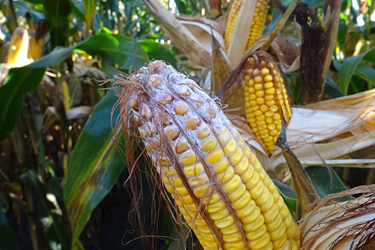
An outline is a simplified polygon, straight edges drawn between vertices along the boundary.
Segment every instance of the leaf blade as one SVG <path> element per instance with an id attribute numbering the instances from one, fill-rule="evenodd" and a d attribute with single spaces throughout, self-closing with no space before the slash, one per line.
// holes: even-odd
<path id="1" fill-rule="evenodd" d="M 32 68 L 25 66 L 27 67 L 15 68 L 9 70 L 8 77 L 5 85 L 0 88 L 0 141 L 4 139 L 10 135 L 21 113 L 23 106 L 23 94 L 36 88 L 39 84 L 45 72 L 45 68 Z"/>
<path id="2" fill-rule="evenodd" d="M 117 108 L 113 114 L 113 121 L 111 117 L 112 108 L 118 99 L 113 90 L 110 90 L 102 100 L 96 107 L 85 127 L 75 148 L 67 174 L 64 186 L 64 199 L 73 227 L 73 244 L 76 242 L 86 223 L 90 217 L 93 210 L 109 191 L 117 180 L 125 165 L 112 137 L 112 124 L 120 112 Z"/>
<path id="3" fill-rule="evenodd" d="M 344 95 L 347 95 L 350 81 L 354 73 L 362 59 L 366 59 L 375 52 L 374 48 L 364 52 L 357 56 L 353 57 L 348 57 L 341 66 L 338 73 L 339 79 L 339 86 L 342 91 Z"/>

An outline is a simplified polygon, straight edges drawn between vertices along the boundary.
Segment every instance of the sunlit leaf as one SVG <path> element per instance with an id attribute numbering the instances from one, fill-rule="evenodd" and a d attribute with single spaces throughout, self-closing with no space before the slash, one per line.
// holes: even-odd
<path id="1" fill-rule="evenodd" d="M 147 54 L 134 39 L 120 35 L 101 34 L 95 36 L 81 44 L 76 47 L 79 49 L 81 49 L 92 55 L 96 55 L 101 56 L 104 62 L 112 66 L 116 66 L 120 69 L 129 69 L 133 70 L 141 68 L 143 65 L 149 61 Z"/>
<path id="2" fill-rule="evenodd" d="M 339 85 L 344 95 L 348 95 L 348 87 L 351 79 L 360 62 L 365 58 L 369 60 L 371 60 L 370 58 L 374 56 L 375 54 L 375 49 L 371 49 L 369 50 L 364 52 L 359 55 L 354 57 L 347 57 L 341 66 L 338 73 L 339 77 Z"/>
<path id="3" fill-rule="evenodd" d="M 85 17 L 83 13 L 83 3 L 80 1 L 74 1 L 70 0 L 69 3 L 72 10 L 72 14 L 76 17 L 81 21 L 85 21 Z"/>
<path id="4" fill-rule="evenodd" d="M 36 11 L 31 8 L 30 8 L 23 2 L 19 1 L 15 1 L 14 4 L 14 6 L 16 10 L 16 15 L 21 16 L 25 16 L 29 13 L 31 17 L 37 24 L 40 20 L 45 19 L 43 13 Z"/>
<path id="5" fill-rule="evenodd" d="M 139 45 L 146 51 L 150 58 L 151 59 L 159 60 L 163 60 L 168 63 L 172 65 L 173 67 L 177 68 L 177 61 L 173 55 L 167 48 L 160 44 L 152 40 L 147 40 L 139 42 Z"/>
<path id="6" fill-rule="evenodd" d="M 368 82 L 371 86 L 375 86 L 375 69 L 372 68 L 368 66 L 366 66 L 362 64 L 358 64 L 356 71 L 355 69 L 355 74 L 357 75 Z"/>
<path id="7" fill-rule="evenodd" d="M 276 186 L 277 187 L 278 187 L 280 195 L 282 196 L 284 200 L 288 207 L 292 209 L 294 211 L 296 211 L 297 200 L 296 195 L 294 189 L 290 186 L 280 181 L 274 179 L 273 181 Z"/>
<path id="8" fill-rule="evenodd" d="M 88 37 L 89 31 L 90 30 L 93 17 L 96 10 L 96 4 L 97 0 L 83 0 L 84 4 L 84 15 L 86 26 L 86 37 Z"/>
<path id="9" fill-rule="evenodd" d="M 118 178 L 125 165 L 117 148 L 113 136 L 113 132 L 112 124 L 115 124 L 115 120 L 120 112 L 117 108 L 111 117 L 113 107 L 118 99 L 113 90 L 110 90 L 95 108 L 80 137 L 74 151 L 64 184 L 64 199 L 71 221 L 73 228 L 73 243 L 77 240 L 79 236 L 90 217 L 93 210 L 97 205 L 110 190 Z"/>

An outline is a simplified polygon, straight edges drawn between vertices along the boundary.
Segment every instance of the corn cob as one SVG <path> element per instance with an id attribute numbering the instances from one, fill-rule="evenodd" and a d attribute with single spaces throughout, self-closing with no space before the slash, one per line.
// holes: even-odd
<path id="1" fill-rule="evenodd" d="M 174 199 L 187 224 L 192 228 L 204 249 L 299 249 L 299 231 L 275 186 L 263 169 L 257 159 L 231 123 L 225 116 L 218 105 L 201 89 L 194 82 L 161 61 L 154 61 L 129 78 L 126 82 L 120 100 L 123 125 L 129 123 L 126 119 L 130 105 L 133 118 L 146 149 L 167 190 Z"/>
<path id="2" fill-rule="evenodd" d="M 263 51 L 259 51 L 253 53 L 248 59 L 242 71 L 244 79 L 244 86 L 246 113 L 247 120 L 252 130 L 268 154 L 271 155 L 275 149 L 275 143 L 281 130 L 282 118 L 280 106 L 281 107 L 286 120 L 288 123 L 292 115 L 290 99 L 286 89 L 284 80 L 280 71 L 270 55 Z"/>
<path id="3" fill-rule="evenodd" d="M 7 59 L 7 63 L 15 67 L 20 67 L 26 65 L 28 62 L 28 56 L 29 36 L 27 30 L 21 27 L 17 27 L 14 32 L 12 36 L 11 41 L 9 46 L 9 50 Z"/>
<path id="4" fill-rule="evenodd" d="M 245 50 L 246 51 L 261 37 L 265 23 L 265 19 L 269 6 L 269 0 L 258 0 L 255 9 L 251 26 L 249 33 Z M 230 9 L 227 20 L 226 24 L 225 35 L 224 42 L 225 40 L 225 48 L 227 52 L 232 38 L 235 26 L 240 10 L 242 4 L 244 0 L 234 0 Z"/>

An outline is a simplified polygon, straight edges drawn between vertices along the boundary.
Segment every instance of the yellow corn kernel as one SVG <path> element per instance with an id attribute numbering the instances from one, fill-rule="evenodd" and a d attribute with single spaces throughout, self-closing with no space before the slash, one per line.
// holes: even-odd
<path id="1" fill-rule="evenodd" d="M 197 136 L 199 139 L 203 139 L 207 137 L 211 132 L 211 129 L 207 126 L 209 125 L 203 124 L 204 125 L 200 126 L 199 130 L 198 128 Z"/>
<path id="2" fill-rule="evenodd" d="M 237 210 L 241 209 L 246 206 L 249 202 L 251 198 L 250 194 L 247 192 L 245 192 L 243 196 L 236 201 L 234 202 L 232 202 L 232 207 Z"/>
<path id="3" fill-rule="evenodd" d="M 262 226 L 256 229 L 258 230 L 254 230 L 250 232 L 247 232 L 246 234 L 246 238 L 249 240 L 255 240 L 261 237 L 265 234 L 267 233 L 267 227 L 266 229 L 265 225 L 260 225 Z"/>
<path id="4" fill-rule="evenodd" d="M 232 179 L 228 182 L 222 185 L 223 190 L 227 193 L 228 193 L 232 192 L 238 188 L 241 183 L 241 179 L 238 175 L 234 175 Z"/>
<path id="5" fill-rule="evenodd" d="M 217 147 L 217 141 L 215 137 L 210 137 L 210 138 L 203 142 L 202 145 L 202 149 L 205 151 L 210 151 Z"/>
<path id="6" fill-rule="evenodd" d="M 229 194 L 228 193 L 228 198 L 230 202 L 234 202 L 236 201 L 245 194 L 246 190 L 246 186 L 242 183 L 241 184 L 238 188 L 238 189 L 233 192 Z M 245 205 L 247 205 L 246 203 Z"/>
<path id="7" fill-rule="evenodd" d="M 208 163 L 213 164 L 218 163 L 216 162 L 220 161 L 223 156 L 223 150 L 219 148 L 215 150 L 208 155 L 207 158 Z"/>
<path id="8" fill-rule="evenodd" d="M 196 163 L 196 164 L 184 167 L 184 172 L 187 177 L 191 177 L 197 175 L 199 175 L 203 170 L 203 165 L 200 163 Z"/>
<path id="9" fill-rule="evenodd" d="M 189 153 L 186 153 L 180 156 L 180 163 L 183 165 L 191 165 L 195 163 L 196 163 L 196 154 L 192 152 L 187 152 Z"/>
<path id="10" fill-rule="evenodd" d="M 222 228 L 226 228 L 230 226 L 234 223 L 234 218 L 232 216 L 228 216 L 224 218 L 225 219 L 219 220 L 214 222 L 217 227 L 221 229 Z"/>
<path id="11" fill-rule="evenodd" d="M 232 154 L 233 154 L 237 147 L 237 143 L 235 139 L 231 139 L 225 146 L 223 150 L 224 150 L 224 153 L 228 156 Z"/>
<path id="12" fill-rule="evenodd" d="M 216 176 L 220 183 L 225 183 L 229 181 L 229 180 L 233 178 L 234 174 L 234 169 L 230 166 L 228 166 L 225 171 L 222 172 L 216 175 Z"/>

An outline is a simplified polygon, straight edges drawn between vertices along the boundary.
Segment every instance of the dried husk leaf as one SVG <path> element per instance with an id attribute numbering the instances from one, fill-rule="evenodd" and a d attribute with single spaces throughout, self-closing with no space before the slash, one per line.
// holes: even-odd
<path id="1" fill-rule="evenodd" d="M 182 14 L 181 14 L 177 17 L 176 18 L 180 21 L 188 21 L 203 24 L 206 26 L 210 27 L 210 29 L 212 29 L 216 32 L 222 37 L 224 36 L 224 28 L 223 30 L 224 25 L 222 19 L 223 18 L 214 19 L 216 20 L 209 19 L 199 16 L 190 16 Z"/>
<path id="2" fill-rule="evenodd" d="M 226 80 L 233 70 L 228 58 L 223 49 L 219 45 L 215 39 L 213 39 L 212 63 L 212 90 L 214 94 L 217 94 Z M 234 114 L 245 115 L 244 94 L 241 86 L 237 85 L 232 88 L 224 94 L 222 98 L 224 99 L 228 98 L 225 103 L 230 107 L 225 111 Z"/>
<path id="3" fill-rule="evenodd" d="M 292 108 L 293 115 L 286 130 L 289 144 L 297 156 L 301 161 L 308 161 L 320 159 L 324 160 L 337 158 L 358 150 L 375 144 L 375 125 L 374 127 L 375 113 L 372 111 L 375 104 L 375 90 L 370 90 L 365 92 L 345 97 L 321 102 L 300 107 L 296 107 Z M 267 170 L 271 170 L 281 175 L 286 171 L 285 161 L 281 154 L 280 149 L 276 149 L 271 157 L 267 157 L 265 152 L 247 126 L 245 117 L 237 115 L 226 114 L 237 128 L 247 142 L 256 150 L 258 159 Z"/>
<path id="4" fill-rule="evenodd" d="M 324 59 L 322 67 L 322 78 L 325 80 L 331 64 L 332 58 L 333 53 L 336 46 L 337 35 L 340 21 L 341 5 L 342 0 L 333 0 L 324 2 L 323 11 L 324 17 L 323 21 L 326 25 L 325 29 L 329 45 L 328 46 L 326 54 L 324 55 Z M 325 83 L 323 83 L 323 87 L 320 94 L 319 99 L 323 98 L 324 86 Z"/>
<path id="5" fill-rule="evenodd" d="M 163 6 L 158 0 L 145 0 L 145 3 L 150 12 L 153 16 L 156 22 L 158 22 L 166 34 L 180 51 L 190 60 L 199 65 L 210 68 L 211 66 L 211 54 L 205 49 L 188 29 L 183 25 L 166 9 Z"/>
<path id="6" fill-rule="evenodd" d="M 269 52 L 270 53 L 275 56 L 280 63 L 281 70 L 285 73 L 290 73 L 295 72 L 299 70 L 300 60 L 300 50 L 295 45 L 284 40 L 281 36 L 277 36 L 270 45 Z M 246 54 L 246 55 L 250 54 L 255 51 L 261 49 L 267 42 L 271 34 L 265 34 L 256 42 L 250 47 Z"/>
<path id="7" fill-rule="evenodd" d="M 217 93 L 220 89 L 223 84 L 233 70 L 231 65 L 224 51 L 220 46 L 218 42 L 214 37 L 212 41 L 213 46 L 212 55 L 212 89 L 213 93 Z"/>
<path id="8" fill-rule="evenodd" d="M 283 117 L 282 128 L 280 132 L 276 142 L 276 146 L 280 148 L 285 159 L 292 177 L 292 181 L 294 189 L 296 193 L 297 201 L 296 215 L 297 219 L 300 219 L 304 210 L 304 208 L 319 199 L 320 199 L 317 193 L 307 172 L 293 151 L 290 147 L 287 141 L 286 126 L 286 121 L 282 112 Z"/>
<path id="9" fill-rule="evenodd" d="M 214 23 L 214 21 L 208 22 L 210 20 L 206 20 L 206 22 L 200 21 L 204 18 L 199 17 L 195 17 L 187 18 L 185 15 L 183 18 L 179 17 L 177 18 L 180 22 L 182 24 L 189 30 L 194 37 L 202 46 L 208 53 L 211 53 L 212 49 L 212 40 L 214 37 L 223 49 L 224 47 L 224 41 L 222 33 L 218 32 L 218 28 L 220 30 L 217 23 Z"/>
<path id="10" fill-rule="evenodd" d="M 301 245 L 303 250 L 307 250 L 311 249 L 322 250 L 338 249 L 342 250 L 367 249 L 373 249 L 375 235 L 373 230 L 374 226 L 375 208 L 375 184 L 368 186 L 362 186 L 358 187 L 338 193 L 329 195 L 321 201 L 316 202 L 306 209 L 305 213 L 300 225 L 301 233 Z M 345 202 L 337 202 L 336 200 L 349 196 L 363 194 L 361 197 Z"/>

